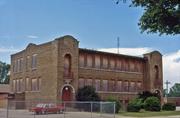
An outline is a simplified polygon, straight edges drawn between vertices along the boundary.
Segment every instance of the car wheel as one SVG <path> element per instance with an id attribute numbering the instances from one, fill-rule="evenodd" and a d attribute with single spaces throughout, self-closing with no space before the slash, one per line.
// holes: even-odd
<path id="1" fill-rule="evenodd" d="M 46 110 L 45 112 L 44 110 L 40 113 L 45 114 L 46 114 Z"/>

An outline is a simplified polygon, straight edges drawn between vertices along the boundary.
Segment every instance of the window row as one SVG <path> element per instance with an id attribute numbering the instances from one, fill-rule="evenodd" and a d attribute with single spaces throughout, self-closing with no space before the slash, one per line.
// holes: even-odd
<path id="1" fill-rule="evenodd" d="M 27 70 L 28 70 L 30 66 L 32 69 L 36 68 L 37 64 L 37 54 L 33 54 L 31 59 L 30 61 L 30 56 L 27 56 L 26 59 L 22 58 L 20 58 L 16 60 L 15 59 L 12 65 L 13 71 L 14 72 L 21 72 L 26 69 Z"/>
<path id="2" fill-rule="evenodd" d="M 110 58 L 106 56 L 94 55 L 87 54 L 85 55 L 81 54 L 79 58 L 79 66 L 82 67 L 87 67 L 92 68 L 92 67 L 105 69 L 118 70 L 123 71 L 138 72 L 142 72 L 142 63 L 136 60 L 130 59 L 126 59 L 114 58 Z"/>
<path id="3" fill-rule="evenodd" d="M 28 78 L 24 79 L 14 79 L 12 85 L 13 92 L 17 92 L 32 91 L 40 91 L 41 85 L 41 78 L 35 78 L 29 79 L 31 78 Z"/>
<path id="4" fill-rule="evenodd" d="M 96 80 L 90 79 L 86 79 L 80 78 L 78 84 L 79 84 L 79 88 L 81 88 L 85 86 L 93 86 L 96 90 L 97 91 L 104 91 L 119 92 L 138 92 L 142 90 L 142 82 L 138 81 L 139 82 L 126 81 L 122 81 L 118 80 L 120 81 L 110 80 L 106 80 L 94 79 Z"/>

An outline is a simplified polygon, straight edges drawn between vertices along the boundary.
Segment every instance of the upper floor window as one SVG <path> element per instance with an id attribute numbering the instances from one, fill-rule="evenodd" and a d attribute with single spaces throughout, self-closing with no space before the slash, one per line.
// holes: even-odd
<path id="1" fill-rule="evenodd" d="M 95 68 L 100 68 L 100 57 L 101 56 L 97 55 L 95 57 Z"/>
<path id="2" fill-rule="evenodd" d="M 131 60 L 129 63 L 130 63 L 130 70 L 132 73 L 135 69 L 135 62 Z"/>
<path id="3" fill-rule="evenodd" d="M 122 63 L 121 60 L 118 59 L 117 62 L 117 70 L 121 70 Z"/>
<path id="4" fill-rule="evenodd" d="M 93 63 L 92 56 L 91 55 L 87 55 L 87 67 L 92 67 L 92 61 Z"/>
<path id="5" fill-rule="evenodd" d="M 79 65 L 80 67 L 84 67 L 84 62 L 85 58 L 84 60 L 84 55 L 80 55 L 79 58 Z"/>
<path id="6" fill-rule="evenodd" d="M 103 68 L 108 68 L 108 59 L 105 57 L 103 57 Z"/>
<path id="7" fill-rule="evenodd" d="M 30 64 L 29 60 L 30 62 L 30 56 L 27 56 L 26 59 L 26 71 L 28 71 L 29 67 L 29 62 Z"/>
<path id="8" fill-rule="evenodd" d="M 17 72 L 20 72 L 20 59 L 18 59 L 17 62 Z"/>
<path id="9" fill-rule="evenodd" d="M 110 69 L 114 69 L 115 67 L 115 60 L 114 59 L 110 59 Z"/>
<path id="10" fill-rule="evenodd" d="M 37 66 L 37 54 L 33 54 L 32 57 L 32 68 L 36 68 Z"/>
<path id="11" fill-rule="evenodd" d="M 21 58 L 20 61 L 19 70 L 22 71 L 23 69 L 23 58 Z"/>

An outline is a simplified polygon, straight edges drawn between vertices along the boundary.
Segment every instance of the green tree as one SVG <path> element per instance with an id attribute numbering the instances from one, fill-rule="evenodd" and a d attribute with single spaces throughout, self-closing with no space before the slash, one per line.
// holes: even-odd
<path id="1" fill-rule="evenodd" d="M 147 111 L 160 111 L 161 110 L 161 106 L 160 101 L 157 97 L 148 97 L 144 102 L 144 109 Z"/>
<path id="2" fill-rule="evenodd" d="M 168 95 L 170 97 L 180 97 L 180 83 L 175 83 L 174 86 L 171 87 Z"/>
<path id="3" fill-rule="evenodd" d="M 9 74 L 8 74 L 10 70 L 10 65 L 2 62 L 0 60 L 0 84 L 8 84 L 9 82 L 9 78 L 10 80 Z"/>
<path id="4" fill-rule="evenodd" d="M 180 34 L 180 0 L 132 0 L 132 4 L 131 6 L 137 7 L 141 6 L 140 7 L 144 8 L 144 12 L 139 21 L 138 25 L 139 25 L 142 32 L 147 31 L 147 33 L 154 33 L 165 34 L 169 35 L 170 34 L 176 35 L 174 34 Z"/>
<path id="5" fill-rule="evenodd" d="M 79 101 L 100 101 L 100 97 L 98 95 L 95 91 L 95 90 L 96 89 L 91 86 L 84 86 L 83 88 L 79 88 L 76 95 L 76 100 Z"/>

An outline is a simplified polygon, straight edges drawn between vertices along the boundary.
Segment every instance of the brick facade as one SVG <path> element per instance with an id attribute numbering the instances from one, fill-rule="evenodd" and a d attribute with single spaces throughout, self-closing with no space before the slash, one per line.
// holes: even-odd
<path id="1" fill-rule="evenodd" d="M 79 43 L 76 39 L 71 36 L 65 36 L 56 39 L 50 42 L 38 45 L 34 44 L 30 44 L 22 51 L 15 54 L 11 55 L 11 77 L 10 81 L 11 87 L 11 91 L 16 94 L 14 96 L 22 95 L 21 100 L 35 100 L 39 99 L 44 100 L 75 100 L 75 95 L 78 88 L 87 85 L 91 85 L 95 87 L 97 92 L 101 97 L 101 99 L 105 99 L 109 96 L 114 96 L 118 98 L 121 102 L 126 103 L 133 98 L 136 97 L 137 93 L 146 90 L 154 92 L 159 92 L 161 96 L 163 87 L 162 66 L 162 55 L 158 51 L 154 51 L 146 54 L 142 57 L 138 57 L 118 54 L 109 53 L 86 49 L 79 48 Z"/>

